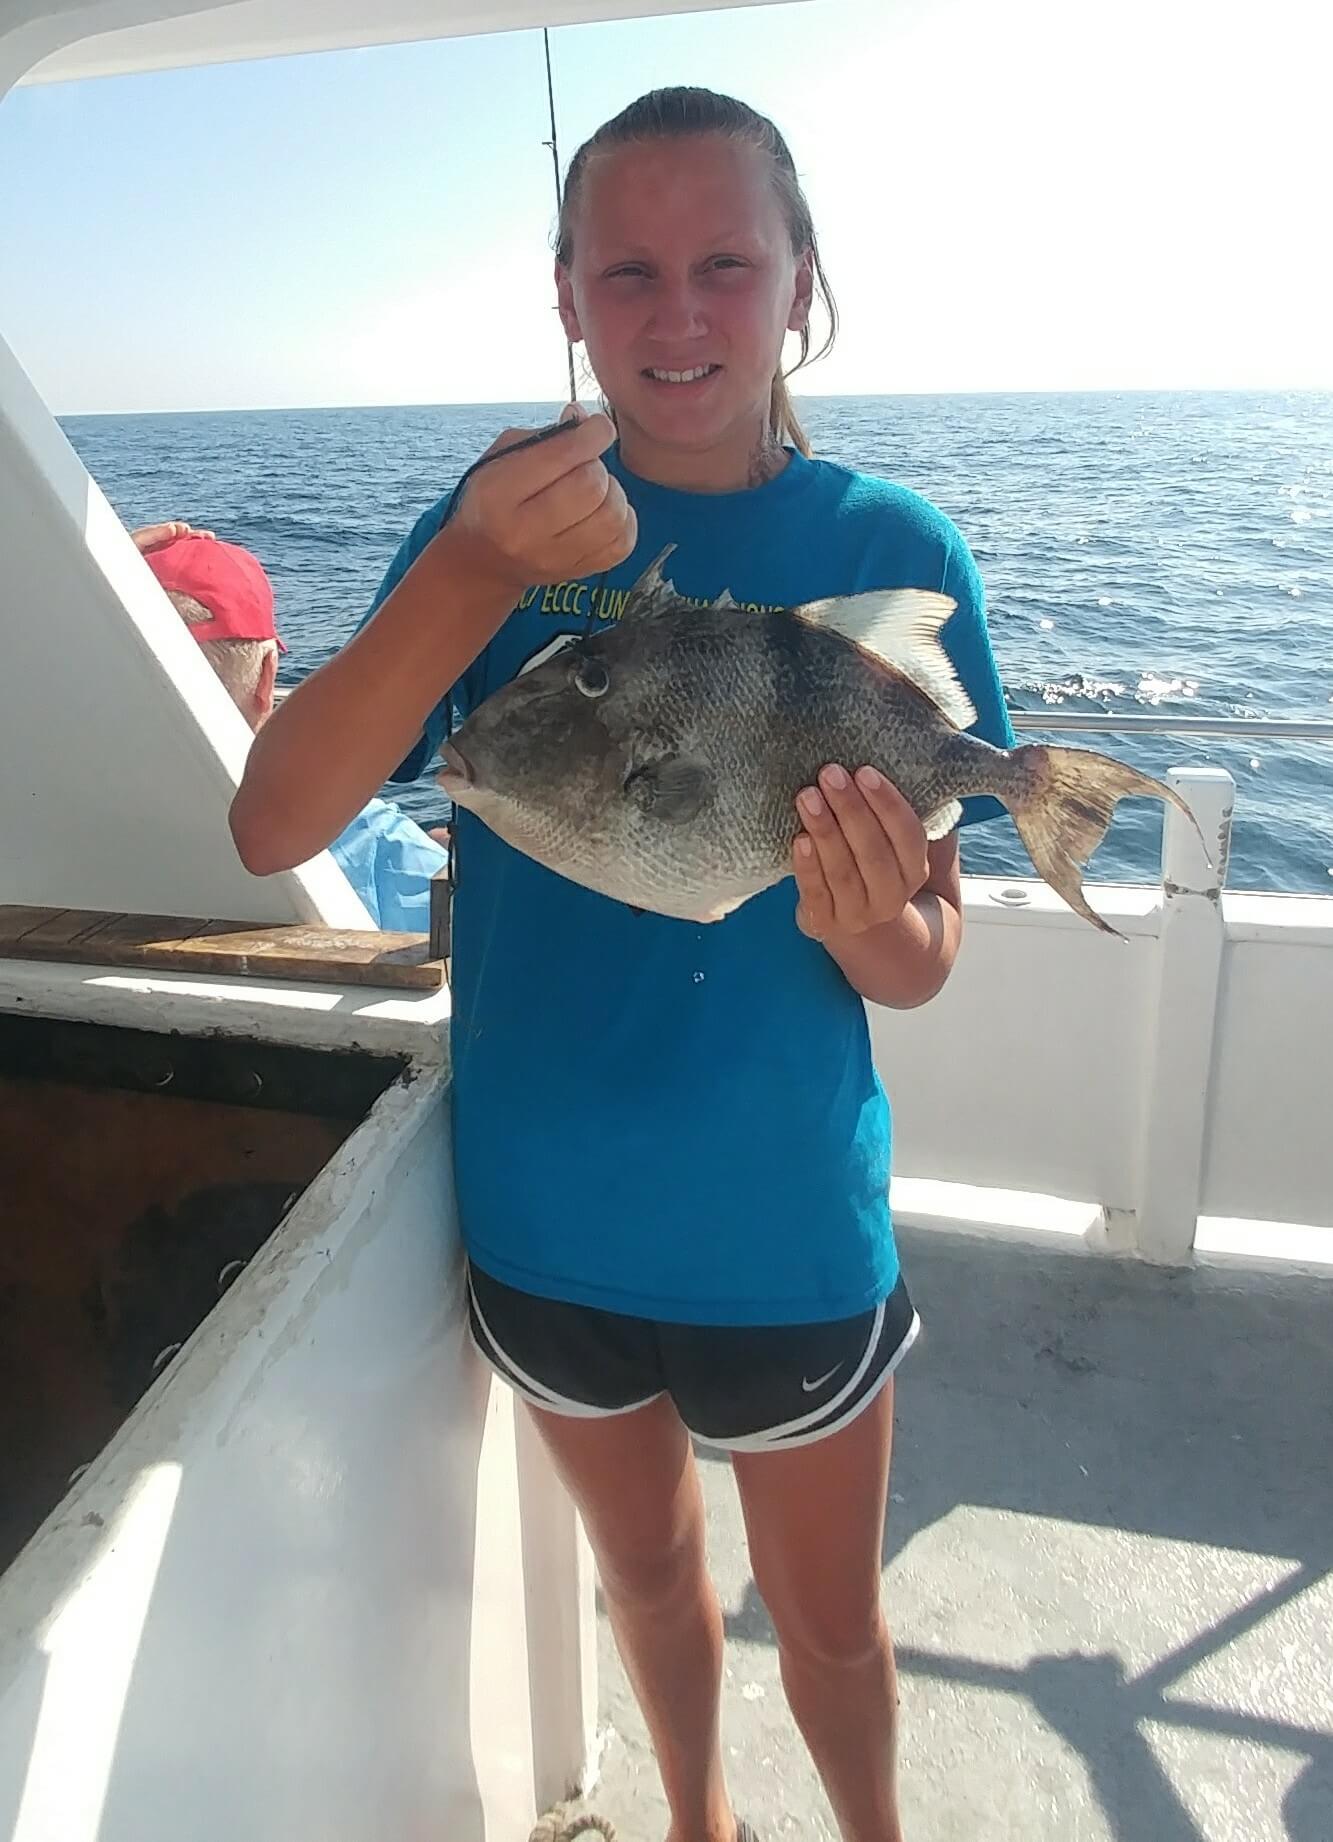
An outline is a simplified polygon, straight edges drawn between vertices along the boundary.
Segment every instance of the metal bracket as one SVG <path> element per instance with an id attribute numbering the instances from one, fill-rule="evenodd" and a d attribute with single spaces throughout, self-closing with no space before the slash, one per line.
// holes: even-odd
<path id="1" fill-rule="evenodd" d="M 455 848 L 451 830 L 445 865 L 430 879 L 429 900 L 429 952 L 431 960 L 444 963 L 446 984 L 450 982 L 450 961 L 452 946 L 452 903 L 455 884 Z"/>

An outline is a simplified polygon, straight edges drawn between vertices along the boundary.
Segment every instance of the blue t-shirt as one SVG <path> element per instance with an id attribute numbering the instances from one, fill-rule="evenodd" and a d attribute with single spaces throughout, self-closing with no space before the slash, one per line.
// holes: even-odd
<path id="1" fill-rule="evenodd" d="M 447 864 L 447 852 L 396 806 L 382 799 L 372 799 L 328 849 L 367 909 L 376 927 L 391 931 L 429 933 L 430 924 L 429 882 Z"/>
<path id="2" fill-rule="evenodd" d="M 824 948 L 798 931 L 791 877 L 710 926 L 637 913 L 534 864 L 461 809 L 457 810 L 453 1036 L 455 1164 L 462 1236 L 473 1260 L 493 1277 L 530 1293 L 669 1322 L 750 1325 L 829 1321 L 868 1310 L 893 1288 L 899 1268 L 889 1214 L 890 1112 L 871 1057 L 865 1006 Z M 639 516 L 636 553 L 604 577 L 531 589 L 438 709 L 399 778 L 416 778 L 455 722 L 564 635 L 615 620 L 633 581 L 669 541 L 668 577 L 683 594 L 778 607 L 877 587 L 942 589 L 959 604 L 942 637 L 979 714 L 975 732 L 1004 747 L 1013 742 L 985 625 L 981 579 L 963 539 L 944 515 L 908 489 L 793 454 L 783 472 L 763 487 L 722 494 L 683 493 L 630 476 L 615 451 L 607 458 Z M 396 556 L 375 601 L 377 607 L 440 528 L 447 500 L 424 513 Z M 965 824 L 1000 812 L 994 801 L 965 801 Z"/>

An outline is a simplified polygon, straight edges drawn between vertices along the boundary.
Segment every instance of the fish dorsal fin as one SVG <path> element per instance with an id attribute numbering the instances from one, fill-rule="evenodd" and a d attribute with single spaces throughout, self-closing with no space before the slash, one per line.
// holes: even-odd
<path id="1" fill-rule="evenodd" d="M 649 616 L 662 611 L 680 602 L 683 598 L 663 572 L 662 566 L 677 546 L 673 543 L 666 545 L 631 587 L 621 618 Z M 740 607 L 729 589 L 725 588 L 710 605 L 714 610 L 731 611 Z"/>
<path id="2" fill-rule="evenodd" d="M 665 546 L 631 587 L 622 611 L 622 619 L 646 616 L 659 612 L 679 601 L 679 593 L 663 574 L 662 565 L 677 547 L 673 542 Z"/>
<path id="3" fill-rule="evenodd" d="M 842 634 L 920 689 L 958 729 L 968 729 L 976 720 L 976 712 L 938 636 L 957 604 L 950 596 L 921 589 L 877 590 L 804 604 L 792 610 L 799 618 Z"/>

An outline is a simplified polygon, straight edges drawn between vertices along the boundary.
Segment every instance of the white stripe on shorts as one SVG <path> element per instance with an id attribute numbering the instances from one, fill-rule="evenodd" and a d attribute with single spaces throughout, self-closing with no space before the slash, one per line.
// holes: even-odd
<path id="1" fill-rule="evenodd" d="M 510 1355 L 490 1328 L 475 1293 L 469 1273 L 468 1286 L 472 1308 L 486 1338 L 498 1354 L 498 1362 L 478 1340 L 469 1319 L 469 1332 L 474 1348 L 493 1373 L 530 1404 L 563 1417 L 586 1419 L 614 1418 L 633 1412 L 661 1398 L 663 1390 L 637 1401 L 613 1408 L 597 1407 L 562 1396 L 526 1372 Z"/>
<path id="2" fill-rule="evenodd" d="M 729 1438 L 695 1435 L 701 1443 L 723 1451 L 743 1453 L 788 1451 L 816 1443 L 850 1426 L 878 1397 L 914 1343 L 921 1328 L 919 1317 L 914 1310 L 910 1326 L 890 1361 L 870 1389 L 839 1420 L 827 1418 L 855 1387 L 873 1358 L 882 1332 L 884 1307 L 881 1303 L 867 1349 L 852 1380 L 831 1403 L 798 1420 L 754 1434 Z"/>

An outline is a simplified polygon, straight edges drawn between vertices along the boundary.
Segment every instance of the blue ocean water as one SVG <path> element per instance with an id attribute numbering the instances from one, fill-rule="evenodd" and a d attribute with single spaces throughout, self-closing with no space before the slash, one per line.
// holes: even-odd
<path id="1" fill-rule="evenodd" d="M 958 522 L 976 553 L 986 584 L 994 645 L 1013 708 L 1333 718 L 1333 394 L 1124 394 L 803 399 L 802 412 L 817 453 L 900 481 L 928 495 Z M 327 659 L 353 630 L 404 532 L 502 427 L 547 422 L 556 404 L 69 417 L 63 426 L 82 458 L 128 525 L 183 517 L 253 548 L 273 577 L 288 654 L 282 676 L 292 683 Z M 1235 888 L 1333 893 L 1333 743 L 1112 737 L 1097 744 L 1153 772 L 1192 761 L 1226 765 L 1239 785 L 1230 883 Z M 1151 878 L 1157 872 L 1161 818 L 1156 802 L 1123 805 L 1091 869 L 1100 879 Z M 980 873 L 1031 872 L 1007 821 L 966 835 L 964 865 Z M 428 778 L 398 797 L 420 819 L 440 821 L 448 808 Z"/>

